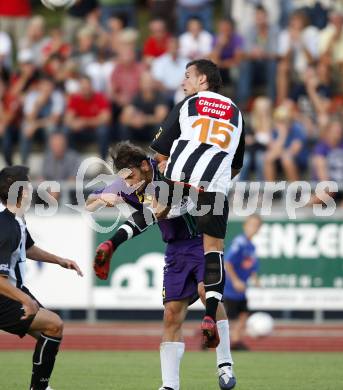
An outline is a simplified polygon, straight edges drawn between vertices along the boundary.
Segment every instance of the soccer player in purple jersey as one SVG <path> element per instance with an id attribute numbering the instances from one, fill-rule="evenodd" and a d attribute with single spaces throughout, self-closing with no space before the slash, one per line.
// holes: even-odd
<path id="1" fill-rule="evenodd" d="M 205 302 L 205 293 L 203 280 L 205 266 L 202 237 L 197 230 L 195 222 L 188 213 L 174 218 L 160 220 L 158 224 L 162 235 L 162 239 L 167 243 L 163 283 L 164 327 L 163 338 L 160 347 L 161 370 L 163 383 L 160 390 L 179 390 L 179 369 L 185 346 L 182 340 L 182 325 L 187 314 L 188 306 L 195 302 L 199 297 Z M 147 229 L 148 225 L 143 226 L 145 220 L 137 217 L 138 213 L 143 215 L 144 202 L 150 194 L 146 195 L 147 185 L 157 183 L 160 179 L 160 175 L 156 161 L 147 157 L 143 150 L 129 143 L 125 142 L 118 145 L 113 157 L 115 169 L 120 170 L 124 168 L 131 169 L 125 181 L 132 187 L 142 183 L 136 191 L 123 191 L 124 187 L 120 178 L 108 187 L 89 196 L 87 200 L 87 208 L 91 210 L 100 205 L 112 206 L 121 201 L 125 201 L 137 210 L 117 231 L 111 239 L 99 245 L 95 259 L 94 269 L 98 277 L 105 280 L 109 274 L 110 261 L 106 261 L 106 269 L 102 265 L 102 251 L 104 247 L 107 255 L 109 247 L 112 254 L 119 245 Z M 237 383 L 232 371 L 233 362 L 230 351 L 229 324 L 222 304 L 220 302 L 217 312 L 217 325 L 220 338 L 220 342 L 216 349 L 219 384 L 220 389 L 232 389 Z"/>

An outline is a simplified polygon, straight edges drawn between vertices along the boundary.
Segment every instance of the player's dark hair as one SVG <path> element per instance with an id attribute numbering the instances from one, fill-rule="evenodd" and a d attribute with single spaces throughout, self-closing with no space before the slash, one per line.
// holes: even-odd
<path id="1" fill-rule="evenodd" d="M 196 68 L 198 73 L 201 74 L 206 75 L 209 87 L 208 89 L 209 91 L 218 92 L 222 86 L 222 80 L 219 69 L 215 63 L 209 60 L 205 59 L 197 59 L 199 60 L 194 60 L 190 62 L 186 65 L 186 69 L 194 65 Z"/>
<path id="2" fill-rule="evenodd" d="M 117 143 L 116 147 L 110 149 L 110 154 L 113 161 L 114 168 L 118 171 L 125 168 L 140 167 L 143 161 L 148 161 L 147 155 L 143 149 L 133 144 L 128 141 Z"/>
<path id="3" fill-rule="evenodd" d="M 258 4 L 255 6 L 255 10 L 258 11 L 260 11 L 266 13 L 267 13 L 266 9 L 262 4 Z"/>
<path id="4" fill-rule="evenodd" d="M 6 205 L 8 200 L 8 196 L 10 188 L 15 182 L 20 181 L 29 182 L 28 172 L 29 174 L 29 167 L 21 166 L 17 166 L 12 166 L 4 168 L 0 171 L 0 199 L 2 203 Z M 18 192 L 16 201 L 18 202 L 22 198 L 23 190 L 23 186 L 19 186 Z"/>

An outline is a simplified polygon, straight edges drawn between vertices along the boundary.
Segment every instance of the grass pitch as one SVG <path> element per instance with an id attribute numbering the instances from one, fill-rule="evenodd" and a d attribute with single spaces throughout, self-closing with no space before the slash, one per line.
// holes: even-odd
<path id="1" fill-rule="evenodd" d="M 52 388 L 56 390 L 157 390 L 160 385 L 160 369 L 158 352 L 116 352 L 62 351 L 58 357 L 51 382 Z M 237 390 L 312 390 L 316 389 L 325 390 L 343 390 L 343 356 L 338 353 L 306 353 L 244 352 L 234 354 L 236 376 L 238 381 Z M 215 354 L 211 352 L 186 352 L 182 363 L 181 374 L 181 390 L 218 390 L 215 363 Z M 1 371 L 0 390 L 23 390 L 28 389 L 31 369 L 31 353 L 26 351 L 0 352 L 0 363 Z"/>

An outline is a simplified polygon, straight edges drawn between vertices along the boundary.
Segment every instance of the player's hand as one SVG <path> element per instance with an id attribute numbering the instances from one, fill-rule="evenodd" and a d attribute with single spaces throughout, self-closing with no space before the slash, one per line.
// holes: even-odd
<path id="1" fill-rule="evenodd" d="M 28 296 L 27 299 L 23 305 L 24 314 L 21 318 L 21 320 L 25 320 L 30 318 L 31 317 L 32 317 L 38 312 L 39 308 L 39 306 L 37 302 Z"/>
<path id="2" fill-rule="evenodd" d="M 234 289 L 238 292 L 245 292 L 246 288 L 246 284 L 241 280 L 239 279 L 237 279 L 233 281 L 233 285 Z"/>
<path id="3" fill-rule="evenodd" d="M 77 263 L 75 261 L 68 259 L 62 259 L 64 258 L 60 259 L 59 264 L 62 267 L 68 269 L 75 270 L 79 276 L 83 277 L 83 274 Z"/>
<path id="4" fill-rule="evenodd" d="M 166 168 L 167 162 L 167 160 L 164 160 L 158 163 L 158 168 L 160 173 L 163 174 Z"/>

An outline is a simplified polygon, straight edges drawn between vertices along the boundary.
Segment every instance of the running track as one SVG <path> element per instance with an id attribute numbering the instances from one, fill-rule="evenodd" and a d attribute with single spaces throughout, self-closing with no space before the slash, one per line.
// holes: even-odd
<path id="1" fill-rule="evenodd" d="M 109 322 L 93 324 L 81 323 L 66 323 L 62 348 L 66 350 L 158 350 L 162 331 L 161 322 Z M 246 343 L 252 350 L 261 351 L 343 351 L 343 323 L 323 325 L 303 324 L 277 325 L 272 335 L 266 338 L 260 339 L 245 338 Z M 15 336 L 0 332 L 0 350 L 34 349 L 34 341 L 31 337 L 27 336 L 22 340 Z M 200 350 L 200 334 L 198 322 L 186 322 L 184 329 L 184 335 L 188 350 Z"/>

